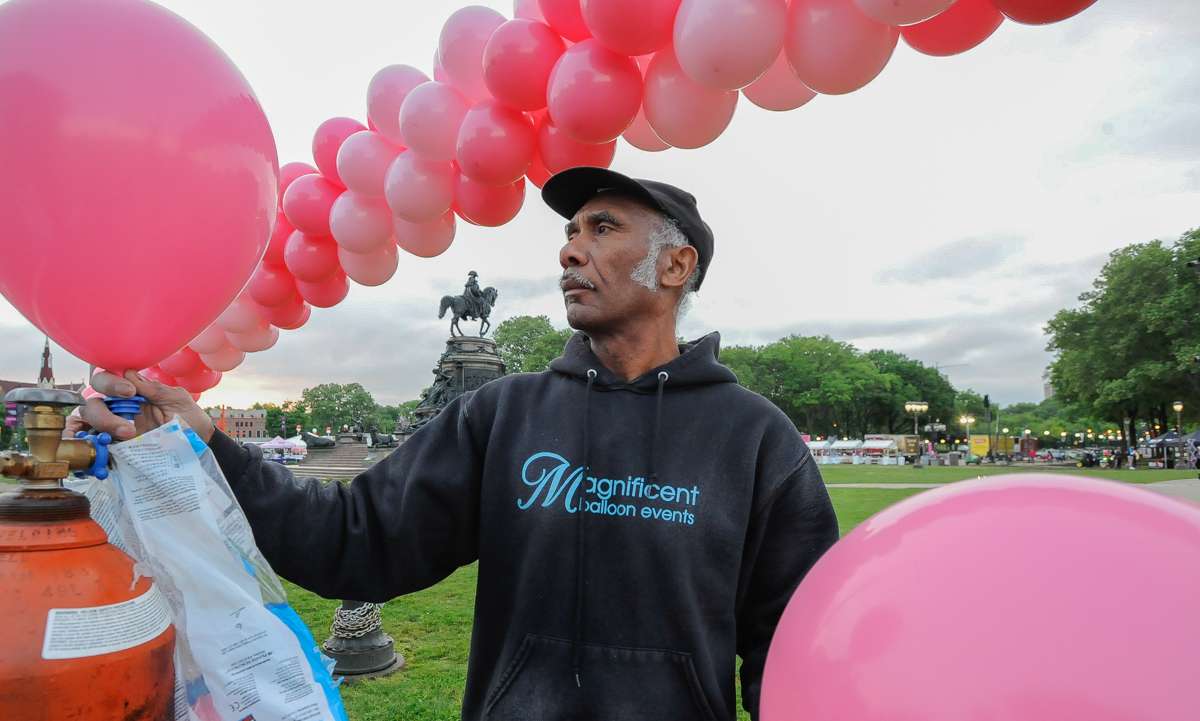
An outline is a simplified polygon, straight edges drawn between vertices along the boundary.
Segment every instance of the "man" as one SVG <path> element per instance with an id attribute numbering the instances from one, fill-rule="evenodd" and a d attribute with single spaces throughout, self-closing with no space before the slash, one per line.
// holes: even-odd
<path id="1" fill-rule="evenodd" d="M 757 718 L 764 661 L 777 620 L 802 576 L 837 537 L 837 521 L 813 459 L 790 421 L 768 401 L 737 385 L 734 375 L 717 361 L 717 334 L 680 347 L 676 342 L 676 316 L 692 291 L 701 285 L 713 254 L 713 237 L 690 195 L 674 187 L 592 167 L 561 172 L 544 185 L 544 201 L 570 221 L 559 257 L 568 322 L 578 331 L 548 372 L 507 376 L 454 401 L 396 452 L 346 485 L 301 481 L 218 432 L 185 392 L 140 379 L 98 375 L 96 389 L 116 396 L 139 392 L 152 401 L 137 428 L 151 427 L 178 413 L 207 439 L 247 514 L 262 552 L 281 575 L 326 597 L 381 601 L 430 586 L 465 564 L 479 561 L 476 610 L 462 714 L 467 721 L 611 721 L 710 721 L 735 718 L 734 659 L 740 654 L 743 703 Z M 135 431 L 93 399 L 84 410 L 85 421 L 128 439 Z"/>
<path id="2" fill-rule="evenodd" d="M 468 279 L 464 289 L 464 297 L 468 304 L 468 314 L 473 317 L 481 317 L 484 303 L 484 297 L 477 280 L 477 272 L 472 270 L 468 275 Z"/>

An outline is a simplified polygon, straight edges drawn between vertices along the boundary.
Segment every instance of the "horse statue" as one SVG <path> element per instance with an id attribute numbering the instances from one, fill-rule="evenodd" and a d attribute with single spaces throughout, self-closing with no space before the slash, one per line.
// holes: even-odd
<path id="1" fill-rule="evenodd" d="M 452 311 L 451 335 L 456 337 L 465 335 L 458 326 L 460 320 L 476 320 L 480 321 L 479 337 L 483 337 L 490 327 L 489 315 L 497 300 L 498 292 L 494 287 L 488 287 L 479 291 L 473 271 L 467 285 L 467 292 L 462 295 L 453 296 L 449 295 L 442 296 L 438 318 L 442 319 L 448 309 Z"/>

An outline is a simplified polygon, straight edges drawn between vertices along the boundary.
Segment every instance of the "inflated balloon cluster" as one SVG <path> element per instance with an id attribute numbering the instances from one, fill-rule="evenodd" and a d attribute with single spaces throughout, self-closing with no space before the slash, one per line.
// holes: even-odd
<path id="1" fill-rule="evenodd" d="M 645 151 L 701 147 L 715 140 L 728 126 L 741 97 L 769 111 L 798 109 L 818 94 L 846 94 L 865 86 L 884 69 L 901 37 L 916 50 L 933 56 L 961 53 L 983 42 L 1007 18 L 1032 25 L 1054 22 L 1078 13 L 1095 0 L 532 0 L 516 0 L 512 21 L 488 8 L 473 5 L 454 12 L 442 28 L 431 77 L 409 65 L 386 66 L 369 82 L 366 125 L 349 118 L 331 118 L 317 129 L 313 143 L 314 166 L 293 162 L 280 168 L 280 207 L 268 248 L 248 286 L 214 324 L 182 350 L 147 371 L 151 376 L 201 392 L 243 361 L 245 353 L 264 350 L 276 343 L 279 328 L 296 329 L 307 321 L 311 306 L 331 307 L 347 296 L 350 280 L 372 287 L 386 282 L 396 271 L 398 248 L 421 257 L 437 256 L 452 244 L 458 219 L 480 226 L 499 226 L 513 219 L 523 205 L 526 179 L 540 187 L 550 175 L 577 165 L 609 166 L 619 137 Z"/>

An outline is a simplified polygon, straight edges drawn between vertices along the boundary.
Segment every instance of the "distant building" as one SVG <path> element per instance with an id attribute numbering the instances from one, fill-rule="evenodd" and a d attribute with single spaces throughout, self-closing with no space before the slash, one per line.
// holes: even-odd
<path id="1" fill-rule="evenodd" d="M 1051 382 L 1048 377 L 1044 375 L 1043 378 L 1043 387 L 1044 399 L 1049 399 L 1055 396 L 1055 390 Z"/>
<path id="2" fill-rule="evenodd" d="M 208 409 L 208 412 L 216 427 L 232 438 L 248 441 L 265 441 L 273 437 L 266 433 L 266 410 L 248 410 L 220 407 Z"/>
<path id="3" fill-rule="evenodd" d="M 53 371 L 51 354 L 47 338 L 43 351 L 37 382 L 31 382 L 0 379 L 0 398 L 9 391 L 18 388 L 48 387 L 79 392 L 85 387 L 84 383 L 56 384 Z"/>

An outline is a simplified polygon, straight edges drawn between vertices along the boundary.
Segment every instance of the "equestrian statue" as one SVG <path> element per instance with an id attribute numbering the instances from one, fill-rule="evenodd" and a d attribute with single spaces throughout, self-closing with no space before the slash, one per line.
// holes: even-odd
<path id="1" fill-rule="evenodd" d="M 489 315 L 497 300 L 498 292 L 494 287 L 488 287 L 481 290 L 477 280 L 478 274 L 473 270 L 469 272 L 464 294 L 456 296 L 442 296 L 438 318 L 442 319 L 448 309 L 452 311 L 451 335 L 456 337 L 465 335 L 458 326 L 460 320 L 480 320 L 479 337 L 484 337 L 490 327 Z"/>

